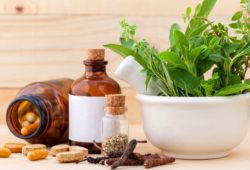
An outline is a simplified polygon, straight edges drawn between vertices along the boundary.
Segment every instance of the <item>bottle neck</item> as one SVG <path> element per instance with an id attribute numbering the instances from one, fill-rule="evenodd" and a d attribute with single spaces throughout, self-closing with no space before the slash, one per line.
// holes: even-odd
<path id="1" fill-rule="evenodd" d="M 107 112 L 104 114 L 108 117 L 117 118 L 121 118 L 125 117 L 125 116 L 124 112 L 123 114 L 113 114 L 109 112 Z"/>
<path id="2" fill-rule="evenodd" d="M 84 61 L 85 69 L 85 76 L 97 76 L 106 75 L 106 66 L 108 62 L 106 61 L 94 61 L 86 60 Z"/>
<path id="3" fill-rule="evenodd" d="M 49 114 L 47 109 L 46 108 L 46 101 L 43 99 L 37 96 L 33 95 L 24 95 L 26 96 L 21 96 L 15 99 L 9 106 L 7 110 L 6 118 L 7 120 L 7 124 L 12 133 L 16 136 L 23 139 L 29 139 L 40 136 L 45 130 L 49 125 Z M 30 107 L 32 107 L 36 109 L 40 122 L 38 126 L 35 131 L 28 135 L 24 136 L 21 132 L 22 124 L 21 126 L 20 120 L 20 116 L 22 112 L 28 112 Z M 26 102 L 27 106 L 21 106 L 22 102 Z"/>

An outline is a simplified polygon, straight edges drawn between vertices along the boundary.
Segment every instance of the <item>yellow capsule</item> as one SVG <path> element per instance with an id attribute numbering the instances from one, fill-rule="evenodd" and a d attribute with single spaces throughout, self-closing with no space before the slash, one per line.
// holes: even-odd
<path id="1" fill-rule="evenodd" d="M 40 118 L 35 121 L 37 122 L 34 122 L 34 123 L 27 126 L 21 128 L 21 134 L 25 136 L 29 135 L 34 132 L 36 131 L 40 124 Z"/>
<path id="2" fill-rule="evenodd" d="M 25 143 L 5 143 L 4 142 L 3 147 L 8 149 L 12 152 L 10 153 L 21 153 L 22 151 L 22 147 L 26 145 Z"/>
<path id="3" fill-rule="evenodd" d="M 45 159 L 48 155 L 48 151 L 46 149 L 42 149 L 40 150 L 36 150 L 28 152 L 27 157 L 30 161 L 33 161 Z"/>
<path id="4" fill-rule="evenodd" d="M 10 149 L 6 148 L 0 148 L 0 158 L 8 158 L 11 154 L 11 153 Z"/>
<path id="5" fill-rule="evenodd" d="M 24 114 L 22 118 L 22 120 L 27 121 L 29 121 L 29 123 L 34 123 L 36 121 L 37 117 L 37 115 L 33 112 L 29 112 L 25 114 Z"/>

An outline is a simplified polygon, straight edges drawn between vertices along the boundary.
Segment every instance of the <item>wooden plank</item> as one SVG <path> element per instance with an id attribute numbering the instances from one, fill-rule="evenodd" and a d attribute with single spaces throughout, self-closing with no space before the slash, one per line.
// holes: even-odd
<path id="1" fill-rule="evenodd" d="M 146 38 L 156 47 L 161 50 L 168 48 L 168 34 L 171 24 L 175 22 L 181 23 L 181 27 L 185 26 L 179 17 L 153 16 L 69 16 L 0 16 L 0 79 L 0 87 L 21 87 L 31 82 L 60 77 L 65 77 L 78 78 L 83 72 L 82 60 L 84 59 L 88 48 L 100 48 L 103 44 L 118 41 L 119 33 L 119 22 L 121 18 L 125 18 L 132 23 L 135 23 L 138 27 L 138 38 Z M 109 61 L 108 72 L 113 78 L 115 69 L 122 59 L 112 52 L 107 49 L 107 60 Z M 218 21 L 226 21 L 227 17 L 214 17 Z M 120 83 L 124 88 L 129 86 L 120 81 Z"/>
<path id="2" fill-rule="evenodd" d="M 141 123 L 141 121 L 139 105 L 135 98 L 136 95 L 135 91 L 129 88 L 125 88 L 122 90 L 125 95 L 126 93 L 126 105 L 128 108 L 128 110 L 126 114 L 130 124 L 137 124 Z M 6 110 L 9 104 L 14 98 L 19 89 L 0 89 L 0 124 L 3 123 L 5 123 L 5 116 Z"/>
<path id="3" fill-rule="evenodd" d="M 47 15 L 59 14 L 72 15 L 72 14 L 111 15 L 179 15 L 184 12 L 187 6 L 193 6 L 202 1 L 192 0 L 187 1 L 179 0 L 173 0 L 175 1 L 167 0 L 114 0 L 63 0 L 0 0 L 0 14 L 49 14 Z M 227 0 L 219 0 L 215 8 L 213 14 L 218 15 L 231 15 L 233 10 L 237 9 L 239 6 L 239 0 L 230 0 L 230 2 Z"/>

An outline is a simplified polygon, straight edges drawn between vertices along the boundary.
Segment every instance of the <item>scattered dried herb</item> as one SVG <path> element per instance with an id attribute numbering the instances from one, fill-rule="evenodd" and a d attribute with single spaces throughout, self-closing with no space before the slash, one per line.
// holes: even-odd
<path id="1" fill-rule="evenodd" d="M 162 158 L 150 159 L 145 160 L 144 165 L 144 167 L 148 169 L 149 168 L 155 167 L 157 166 L 169 164 L 174 162 L 175 160 L 175 158 L 171 157 L 166 157 Z"/>
<path id="2" fill-rule="evenodd" d="M 101 161 L 107 159 L 107 157 L 99 157 L 93 158 L 95 157 L 88 157 L 87 160 L 89 163 L 95 164 L 99 164 L 100 162 Z"/>
<path id="3" fill-rule="evenodd" d="M 106 154 L 108 155 L 104 157 L 95 157 L 97 158 L 92 157 L 88 157 L 87 160 L 89 163 L 96 164 L 111 166 L 111 169 L 115 169 L 119 167 L 120 166 L 135 166 L 144 165 L 145 168 L 149 168 L 157 166 L 164 165 L 171 163 L 175 161 L 175 158 L 169 157 L 165 157 L 161 158 L 158 154 L 152 154 L 150 153 L 146 154 L 142 154 L 134 152 L 135 148 L 138 143 L 145 143 L 148 141 L 138 141 L 134 139 L 129 142 L 124 152 L 120 151 L 112 151 Z"/>
<path id="4" fill-rule="evenodd" d="M 128 159 L 125 160 L 122 164 L 122 166 L 134 166 L 143 165 L 144 162 L 141 160 L 128 158 Z M 110 158 L 106 160 L 105 161 L 105 165 L 107 165 L 111 166 L 121 158 Z"/>
<path id="5" fill-rule="evenodd" d="M 147 141 L 138 141 L 134 139 L 132 140 L 131 140 L 126 148 L 126 149 L 120 159 L 113 163 L 115 164 L 112 164 L 111 169 L 115 169 L 124 164 L 124 163 L 131 155 L 131 153 L 132 155 L 137 144 L 138 143 L 147 143 Z"/>

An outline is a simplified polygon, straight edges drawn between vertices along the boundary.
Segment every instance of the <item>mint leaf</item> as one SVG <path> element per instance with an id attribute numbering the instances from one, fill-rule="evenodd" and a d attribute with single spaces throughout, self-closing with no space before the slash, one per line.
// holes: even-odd
<path id="1" fill-rule="evenodd" d="M 233 15 L 231 19 L 234 21 L 239 20 L 243 15 L 243 11 L 239 11 L 237 12 Z"/>
<path id="2" fill-rule="evenodd" d="M 219 90 L 215 93 L 215 96 L 226 96 L 230 95 L 239 94 L 243 92 L 241 91 L 248 90 L 250 89 L 250 85 L 248 84 L 233 84 L 235 85 L 231 85 L 223 88 Z"/>

